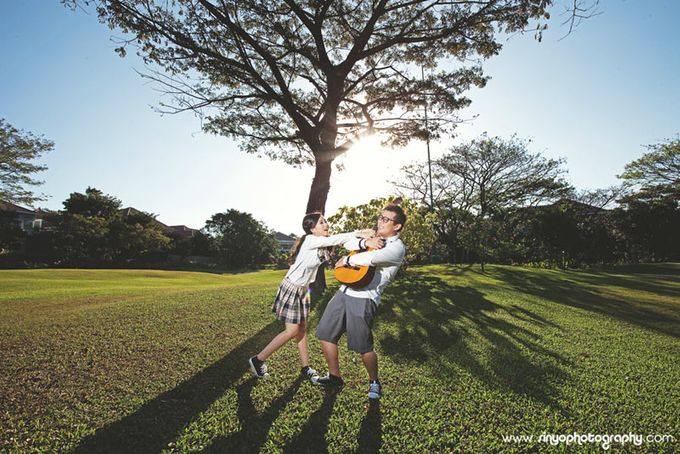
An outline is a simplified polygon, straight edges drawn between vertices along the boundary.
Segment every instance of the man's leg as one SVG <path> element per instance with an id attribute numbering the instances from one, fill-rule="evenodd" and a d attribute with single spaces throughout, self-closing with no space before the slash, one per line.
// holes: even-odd
<path id="1" fill-rule="evenodd" d="M 361 354 L 363 362 L 369 376 L 369 390 L 368 395 L 369 399 L 378 399 L 382 396 L 381 386 L 378 380 L 378 363 L 377 356 L 373 347 L 373 337 L 372 330 L 373 322 L 377 309 L 377 305 L 372 301 L 368 299 L 355 299 L 350 307 L 348 303 L 347 321 L 348 348 Z"/>
<path id="2" fill-rule="evenodd" d="M 378 381 L 378 362 L 377 355 L 374 351 L 370 351 L 362 354 L 362 360 L 367 371 L 371 381 Z"/>

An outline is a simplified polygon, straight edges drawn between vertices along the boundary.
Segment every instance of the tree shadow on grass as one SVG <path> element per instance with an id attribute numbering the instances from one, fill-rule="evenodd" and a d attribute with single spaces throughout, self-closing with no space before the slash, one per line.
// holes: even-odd
<path id="1" fill-rule="evenodd" d="M 258 452 L 267 439 L 267 435 L 271 426 L 285 407 L 294 397 L 302 381 L 299 376 L 287 390 L 268 406 L 264 412 L 258 414 L 252 400 L 251 393 L 257 379 L 253 377 L 237 387 L 238 401 L 238 408 L 237 413 L 242 429 L 234 434 L 214 440 L 211 445 L 205 448 L 204 452 L 218 453 L 247 452 Z"/>
<path id="2" fill-rule="evenodd" d="M 680 297 L 680 290 L 671 288 L 662 289 L 658 287 L 640 282 L 603 273 L 593 272 L 583 273 L 572 271 L 535 273 L 522 268 L 514 269 L 500 267 L 492 270 L 494 276 L 507 283 L 520 292 L 536 296 L 555 303 L 585 310 L 604 315 L 664 334 L 680 338 L 680 312 L 675 306 L 662 302 L 641 302 L 632 297 L 606 295 L 606 287 L 612 286 Z"/>
<path id="3" fill-rule="evenodd" d="M 634 290 L 638 290 L 676 298 L 680 298 L 680 264 L 649 264 L 647 265 L 633 265 L 582 271 L 578 270 L 561 270 L 560 272 L 569 278 L 586 284 L 595 285 L 617 286 Z"/>
<path id="4" fill-rule="evenodd" d="M 525 308 L 514 305 L 500 305 L 487 300 L 482 293 L 471 287 L 451 285 L 437 277 L 419 273 L 409 273 L 390 288 L 386 304 L 381 304 L 378 320 L 380 328 L 380 343 L 382 350 L 396 362 L 412 361 L 432 364 L 434 372 L 444 377 L 456 375 L 452 363 L 468 371 L 489 385 L 528 396 L 565 412 L 557 402 L 559 391 L 554 385 L 564 378 L 571 363 L 560 355 L 541 346 L 541 336 L 521 326 L 525 322 L 553 331 L 560 331 L 559 326 Z M 482 355 L 475 353 L 470 342 L 492 345 Z M 501 317 L 505 312 L 513 318 Z M 512 323 L 515 318 L 521 323 Z"/>
<path id="5" fill-rule="evenodd" d="M 172 389 L 147 402 L 133 413 L 96 431 L 93 435 L 86 437 L 75 450 L 76 453 L 110 452 L 115 453 L 157 452 L 167 447 L 168 443 L 176 439 L 180 435 L 181 429 L 199 414 L 206 410 L 231 386 L 246 372 L 246 361 L 253 351 L 257 351 L 277 333 L 280 327 L 279 322 L 272 322 L 263 328 L 253 336 L 235 348 L 221 359 Z"/>

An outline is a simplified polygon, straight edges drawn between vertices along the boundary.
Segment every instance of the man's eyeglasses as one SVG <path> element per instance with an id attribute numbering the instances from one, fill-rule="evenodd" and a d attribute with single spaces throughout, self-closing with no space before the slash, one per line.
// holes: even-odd
<path id="1" fill-rule="evenodd" d="M 379 221 L 384 223 L 391 222 L 396 222 L 392 219 L 382 215 L 377 218 L 378 220 Z"/>

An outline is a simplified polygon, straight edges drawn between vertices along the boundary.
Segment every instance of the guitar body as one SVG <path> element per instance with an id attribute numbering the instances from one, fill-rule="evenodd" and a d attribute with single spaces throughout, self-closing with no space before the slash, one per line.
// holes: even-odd
<path id="1" fill-rule="evenodd" d="M 375 274 L 375 267 L 371 266 L 356 266 L 351 268 L 345 267 L 337 268 L 334 270 L 335 278 L 341 283 L 356 289 L 364 287 L 371 282 Z M 347 256 L 351 256 L 364 251 L 351 251 Z M 372 250 L 370 247 L 368 250 Z"/>

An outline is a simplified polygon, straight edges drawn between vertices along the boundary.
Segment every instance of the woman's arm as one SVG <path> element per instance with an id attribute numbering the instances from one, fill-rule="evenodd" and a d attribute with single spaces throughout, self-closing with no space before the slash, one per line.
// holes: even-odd
<path id="1" fill-rule="evenodd" d="M 334 246 L 344 244 L 348 242 L 357 237 L 357 232 L 347 232 L 326 237 L 324 236 L 308 235 L 303 243 L 303 247 L 310 249 L 314 249 L 318 248 Z"/>
<path id="2" fill-rule="evenodd" d="M 405 254 L 405 250 L 403 246 L 392 243 L 390 246 L 375 250 L 362 252 L 354 255 L 349 259 L 352 266 L 399 266 L 403 262 Z M 343 266 L 348 257 L 342 257 L 335 266 Z"/>

